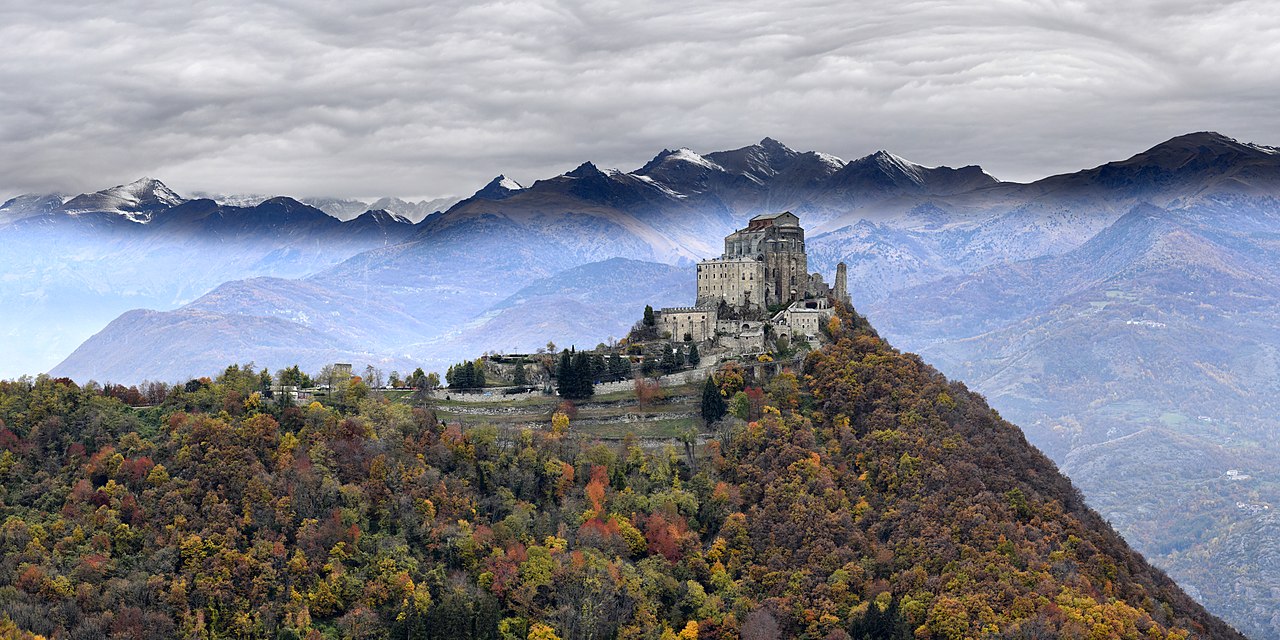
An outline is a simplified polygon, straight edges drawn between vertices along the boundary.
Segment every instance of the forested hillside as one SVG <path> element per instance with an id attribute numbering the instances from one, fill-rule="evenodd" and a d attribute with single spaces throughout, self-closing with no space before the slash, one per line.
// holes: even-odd
<path id="1" fill-rule="evenodd" d="M 833 344 L 810 356 L 801 372 L 780 374 L 765 386 L 762 418 L 728 426 L 693 459 L 674 449 L 602 444 L 559 426 L 542 430 L 463 429 L 439 421 L 431 410 L 356 392 L 342 404 L 281 407 L 262 398 L 263 376 L 240 367 L 161 393 L 150 408 L 131 408 L 143 398 L 47 378 L 0 383 L 0 628 L 68 638 L 602 638 L 961 637 L 1240 638 L 1129 549 L 1048 460 L 974 394 L 881 340 L 861 318 L 846 313 L 828 327 Z M 721 380 L 721 388 L 732 396 L 736 381 Z"/>

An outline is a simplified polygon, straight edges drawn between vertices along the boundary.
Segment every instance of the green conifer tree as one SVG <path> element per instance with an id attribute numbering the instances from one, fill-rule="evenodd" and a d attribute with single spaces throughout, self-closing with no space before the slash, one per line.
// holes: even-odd
<path id="1" fill-rule="evenodd" d="M 565 349 L 561 353 L 556 370 L 556 381 L 559 394 L 563 397 L 571 397 L 574 388 L 573 377 L 572 356 L 569 350 Z"/>
<path id="2" fill-rule="evenodd" d="M 608 360 L 608 372 L 611 379 L 618 380 L 622 380 L 630 377 L 631 369 L 629 359 L 624 359 L 620 353 L 612 353 Z"/>
<path id="3" fill-rule="evenodd" d="M 594 395 L 594 387 L 593 364 L 590 355 L 585 352 L 579 352 L 574 355 L 572 363 L 574 385 L 573 389 L 574 393 L 573 398 L 578 399 L 585 399 Z"/>
<path id="4" fill-rule="evenodd" d="M 675 350 L 668 346 L 664 346 L 661 361 L 661 368 L 664 373 L 670 373 L 676 371 L 679 366 L 678 358 Z"/>
<path id="5" fill-rule="evenodd" d="M 600 380 L 605 378 L 608 374 L 608 365 L 604 356 L 594 352 L 590 354 L 591 376 L 591 380 Z"/>
<path id="6" fill-rule="evenodd" d="M 658 373 L 659 369 L 660 358 L 652 356 L 646 354 L 641 364 L 641 374 L 645 377 L 651 377 Z"/>
<path id="7" fill-rule="evenodd" d="M 715 383 L 711 376 L 708 376 L 704 385 L 701 403 L 701 416 L 706 424 L 710 425 L 718 421 L 723 418 L 727 411 L 727 407 L 718 387 Z"/>

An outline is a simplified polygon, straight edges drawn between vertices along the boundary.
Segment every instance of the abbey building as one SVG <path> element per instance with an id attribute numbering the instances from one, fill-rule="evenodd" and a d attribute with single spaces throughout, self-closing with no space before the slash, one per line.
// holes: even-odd
<path id="1" fill-rule="evenodd" d="M 662 309 L 657 316 L 660 328 L 674 340 L 688 339 L 702 341 L 717 338 L 739 344 L 743 348 L 750 348 L 758 336 L 763 341 L 764 325 L 768 322 L 773 331 L 798 337 L 817 335 L 821 323 L 832 314 L 831 299 L 848 303 L 845 264 L 838 265 L 834 289 L 828 285 L 820 274 L 808 272 L 804 233 L 797 216 L 790 211 L 753 217 L 746 227 L 726 236 L 723 255 L 697 264 L 697 292 L 694 306 Z"/>

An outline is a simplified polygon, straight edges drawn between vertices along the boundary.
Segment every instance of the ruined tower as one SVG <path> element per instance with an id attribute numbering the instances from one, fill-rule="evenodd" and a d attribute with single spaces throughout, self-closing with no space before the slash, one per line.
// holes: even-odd
<path id="1" fill-rule="evenodd" d="M 837 266 L 834 290 L 834 298 L 840 302 L 851 305 L 851 301 L 849 297 L 847 285 L 847 270 L 845 262 L 840 262 Z"/>

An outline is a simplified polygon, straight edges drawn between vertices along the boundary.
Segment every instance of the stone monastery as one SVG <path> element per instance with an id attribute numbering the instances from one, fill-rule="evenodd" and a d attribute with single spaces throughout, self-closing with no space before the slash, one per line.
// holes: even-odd
<path id="1" fill-rule="evenodd" d="M 718 258 L 700 261 L 697 267 L 697 297 L 693 307 L 663 308 L 655 315 L 660 330 L 676 341 L 687 339 L 698 341 L 718 340 L 724 346 L 743 351 L 764 348 L 766 324 L 770 324 L 775 335 L 793 338 L 811 338 L 817 336 L 822 325 L 834 312 L 832 300 L 849 304 L 845 263 L 838 264 L 834 288 L 827 285 L 820 274 L 808 272 L 804 233 L 797 216 L 790 212 L 754 216 L 746 227 L 726 236 L 724 254 Z"/>

